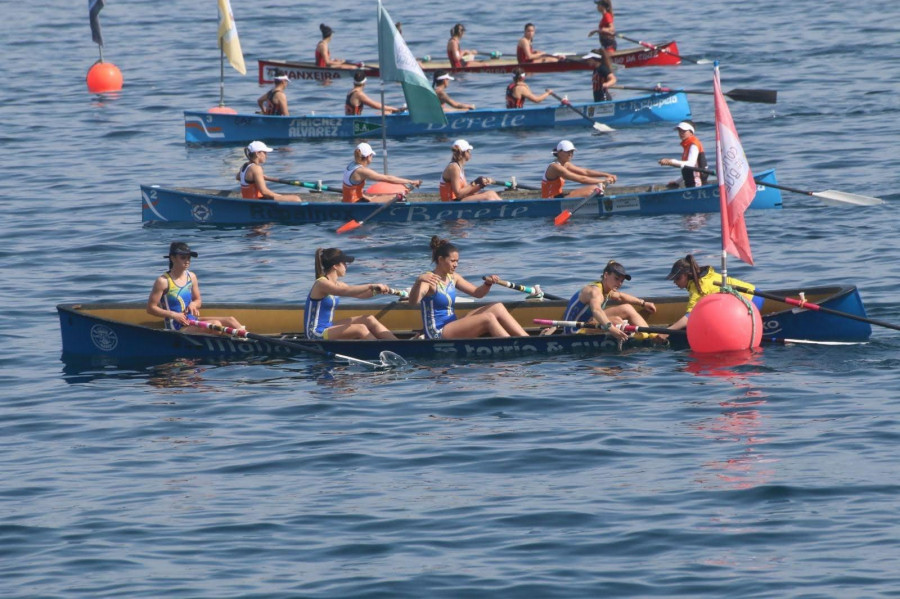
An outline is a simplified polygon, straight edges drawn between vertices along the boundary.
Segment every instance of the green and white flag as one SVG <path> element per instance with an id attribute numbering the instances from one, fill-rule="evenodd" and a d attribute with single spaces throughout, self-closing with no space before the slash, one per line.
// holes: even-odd
<path id="1" fill-rule="evenodd" d="M 387 10 L 383 8 L 381 0 L 377 2 L 379 62 L 380 76 L 383 81 L 396 81 L 401 83 L 411 119 L 415 123 L 447 124 L 447 120 L 437 96 L 426 78 L 424 73 L 398 32 Z"/>

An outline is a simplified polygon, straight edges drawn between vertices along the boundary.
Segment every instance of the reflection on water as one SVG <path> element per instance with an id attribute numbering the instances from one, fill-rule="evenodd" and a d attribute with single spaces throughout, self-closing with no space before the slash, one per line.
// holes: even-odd
<path id="1" fill-rule="evenodd" d="M 705 353 L 691 352 L 685 371 L 697 376 L 710 377 L 722 377 L 735 380 L 731 382 L 742 381 L 750 377 L 761 373 L 758 367 L 762 364 L 761 358 L 763 350 L 758 349 L 715 353 Z"/>

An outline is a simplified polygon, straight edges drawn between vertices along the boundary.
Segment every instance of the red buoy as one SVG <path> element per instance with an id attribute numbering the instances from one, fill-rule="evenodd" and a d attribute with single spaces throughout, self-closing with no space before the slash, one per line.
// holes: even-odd
<path id="1" fill-rule="evenodd" d="M 121 91 L 123 83 L 123 77 L 117 66 L 111 63 L 105 62 L 97 62 L 89 70 L 86 77 L 87 86 L 90 93 L 101 93 Z"/>
<path id="2" fill-rule="evenodd" d="M 376 182 L 366 190 L 368 194 L 390 194 L 405 193 L 407 190 L 403 184 L 399 184 L 384 182 Z"/>
<path id="3" fill-rule="evenodd" d="M 229 107 L 223 106 L 216 106 L 208 110 L 209 113 L 224 114 L 237 114 L 236 110 Z"/>
<path id="4" fill-rule="evenodd" d="M 701 298 L 690 313 L 687 326 L 687 338 L 692 351 L 704 353 L 734 351 L 751 349 L 760 346 L 762 334 L 762 320 L 757 308 L 751 303 L 749 312 L 746 304 L 740 299 L 729 293 L 714 293 Z"/>

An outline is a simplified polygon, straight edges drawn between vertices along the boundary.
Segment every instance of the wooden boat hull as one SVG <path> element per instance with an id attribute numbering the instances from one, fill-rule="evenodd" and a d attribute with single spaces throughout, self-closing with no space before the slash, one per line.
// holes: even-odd
<path id="1" fill-rule="evenodd" d="M 332 221 L 339 223 L 355 220 L 370 222 L 368 218 L 379 205 L 366 203 L 343 203 L 336 193 L 333 201 L 287 202 L 242 199 L 237 191 L 169 188 L 153 185 L 141 185 L 142 222 L 167 223 L 187 223 L 221 225 L 247 225 L 277 223 L 294 225 Z M 521 193 L 526 199 L 506 199 L 498 201 L 441 202 L 431 193 L 431 201 L 418 201 L 413 194 L 408 202 L 397 203 L 372 218 L 371 222 L 414 223 L 453 220 L 498 220 L 532 218 L 552 219 L 566 209 L 572 210 L 581 202 L 581 198 L 541 199 L 536 192 Z M 684 188 L 642 191 L 663 186 L 647 186 L 624 188 L 619 193 L 614 186 L 609 189 L 610 195 L 593 201 L 573 214 L 573 218 L 621 215 L 649 215 L 711 213 L 719 211 L 719 190 L 715 184 L 691 189 Z M 750 209 L 780 209 L 783 201 L 779 190 L 764 183 L 777 184 L 774 169 L 757 174 L 757 192 Z M 318 194 L 306 194 L 306 197 L 323 198 Z"/>
<path id="2" fill-rule="evenodd" d="M 491 131 L 589 125 L 582 116 L 562 104 L 530 106 L 522 109 L 486 109 L 446 113 L 448 124 L 415 124 L 408 113 L 386 115 L 384 128 L 381 114 L 343 115 L 276 116 L 257 114 L 228 114 L 199 111 L 184 111 L 185 142 L 191 144 L 229 144 L 264 139 L 268 142 L 330 138 L 380 138 L 385 127 L 388 138 L 430 134 L 450 134 L 458 136 Z M 598 122 L 615 128 L 682 121 L 691 117 L 688 98 L 682 91 L 644 95 L 605 102 L 571 104 Z"/>
<path id="3" fill-rule="evenodd" d="M 377 63 L 357 63 L 336 67 L 317 67 L 314 62 L 276 60 L 258 60 L 258 80 L 261 85 L 273 83 L 276 75 L 286 75 L 293 80 L 314 81 L 351 80 L 356 70 L 362 70 L 367 76 L 378 77 L 380 73 Z M 563 72 L 577 70 L 592 70 L 593 66 L 578 55 L 570 55 L 565 60 L 552 63 L 518 63 L 515 59 L 502 57 L 456 69 L 452 69 L 448 60 L 437 60 L 420 63 L 424 72 L 429 73 L 441 70 L 457 73 L 486 73 L 495 74 L 510 73 L 517 68 L 523 68 L 526 72 L 535 73 Z M 642 47 L 619 50 L 612 54 L 612 62 L 625 68 L 652 66 L 670 66 L 680 64 L 678 47 L 675 41 L 656 44 L 658 48 L 668 51 L 668 53 Z"/>
<path id="4" fill-rule="evenodd" d="M 58 306 L 64 359 L 88 360 L 95 364 L 111 364 L 133 360 L 185 358 L 216 359 L 244 359 L 254 357 L 284 357 L 305 352 L 266 341 L 242 340 L 210 335 L 187 335 L 161 329 L 161 323 L 145 313 L 145 303 L 63 304 Z M 377 359 L 381 351 L 392 351 L 408 359 L 446 359 L 458 361 L 572 353 L 594 353 L 620 351 L 618 345 L 604 335 L 554 335 L 499 339 L 486 338 L 451 340 L 345 341 L 307 341 L 294 334 L 302 328 L 303 304 L 256 305 L 250 304 L 210 304 L 204 307 L 207 312 L 233 315 L 257 334 L 279 336 L 323 351 L 338 353 L 364 359 Z M 863 342 L 871 336 L 871 328 L 868 324 L 816 311 L 799 310 L 779 302 L 766 300 L 762 312 L 766 339 L 791 339 L 830 342 Z M 386 303 L 345 301 L 340 306 L 335 319 L 361 314 L 373 314 L 399 335 L 408 336 L 422 325 L 418 308 L 401 301 Z M 826 307 L 865 317 L 865 309 L 855 286 L 806 288 L 806 299 Z M 566 301 L 528 300 L 504 303 L 509 311 L 527 329 L 536 333 L 533 318 L 558 319 L 563 316 Z M 686 296 L 650 298 L 659 310 L 650 320 L 651 325 L 662 325 L 680 318 L 685 308 Z M 460 315 L 479 306 L 482 302 L 458 302 L 457 311 Z M 774 295 L 795 297 L 798 290 L 775 290 Z M 624 347 L 646 346 L 633 340 Z"/>

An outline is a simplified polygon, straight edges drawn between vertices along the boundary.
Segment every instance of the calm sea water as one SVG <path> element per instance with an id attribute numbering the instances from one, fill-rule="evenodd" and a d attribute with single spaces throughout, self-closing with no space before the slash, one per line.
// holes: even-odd
<path id="1" fill-rule="evenodd" d="M 215 2 L 108 3 L 101 16 L 108 60 L 120 66 L 126 81 L 121 95 L 103 98 L 87 94 L 83 76 L 97 57 L 83 3 L 12 3 L 4 8 L 0 136 L 8 162 L 2 188 L 3 340 L 0 398 L 0 592 L 5 597 L 464 597 L 594 597 L 603 596 L 884 597 L 900 595 L 900 524 L 898 520 L 898 332 L 879 328 L 865 346 L 775 346 L 731 363 L 668 351 L 464 364 L 417 364 L 384 374 L 307 359 L 206 365 L 182 361 L 136 369 L 76 370 L 61 362 L 57 302 L 145 299 L 170 240 L 186 240 L 201 253 L 195 264 L 207 300 L 268 302 L 304 299 L 312 280 L 315 247 L 337 245 L 359 257 L 347 279 L 407 285 L 428 265 L 427 241 L 433 233 L 450 237 L 463 249 L 462 272 L 472 277 L 491 272 L 566 296 L 615 257 L 636 275 L 628 288 L 644 296 L 676 291 L 663 277 L 673 260 L 690 251 L 717 265 L 717 216 L 582 220 L 557 231 L 548 222 L 377 226 L 337 239 L 332 226 L 210 229 L 141 226 L 139 183 L 229 186 L 242 158 L 240 148 L 185 148 L 181 110 L 215 106 L 219 77 Z M 778 89 L 778 105 L 730 104 L 753 169 L 777 167 L 780 182 L 808 190 L 839 189 L 887 198 L 882 208 L 836 209 L 803 195 L 785 194 L 785 210 L 747 215 L 756 267 L 730 262 L 730 271 L 765 288 L 855 282 L 873 317 L 900 323 L 896 202 L 899 198 L 897 3 L 878 0 L 839 10 L 808 0 L 764 5 L 762 16 L 736 0 L 718 0 L 688 9 L 653 0 L 617 9 L 616 24 L 628 36 L 657 41 L 674 38 L 687 57 L 720 59 L 723 87 Z M 554 7 L 532 0 L 509 4 L 445 3 L 388 3 L 415 54 L 441 56 L 452 23 L 467 24 L 466 46 L 511 54 L 524 22 L 538 24 L 537 49 L 583 51 L 596 14 L 590 1 Z M 468 173 L 536 183 L 555 143 L 565 136 L 577 145 L 576 163 L 616 172 L 623 183 L 662 182 L 677 175 L 655 163 L 680 151 L 670 127 L 634 129 L 597 137 L 585 129 L 472 136 L 475 152 Z M 325 5 L 232 2 L 250 73 L 226 72 L 226 103 L 242 111 L 254 108 L 256 58 L 310 58 L 321 21 L 335 28 L 334 55 L 369 60 L 376 54 L 374 7 L 341 1 Z M 266 168 L 269 174 L 337 182 L 354 144 L 335 140 L 279 146 Z M 390 142 L 390 172 L 425 179 L 432 189 L 449 155 L 450 138 L 418 138 Z M 711 90 L 711 67 L 690 65 L 619 72 L 622 84 Z M 339 110 L 347 89 L 300 83 L 288 88 L 294 112 Z M 505 77 L 468 76 L 452 83 L 451 94 L 480 106 L 501 105 Z M 532 88 L 552 87 L 574 100 L 589 98 L 588 74 L 534 76 Z M 701 139 L 712 148 L 712 101 L 694 94 L 691 100 Z"/>

